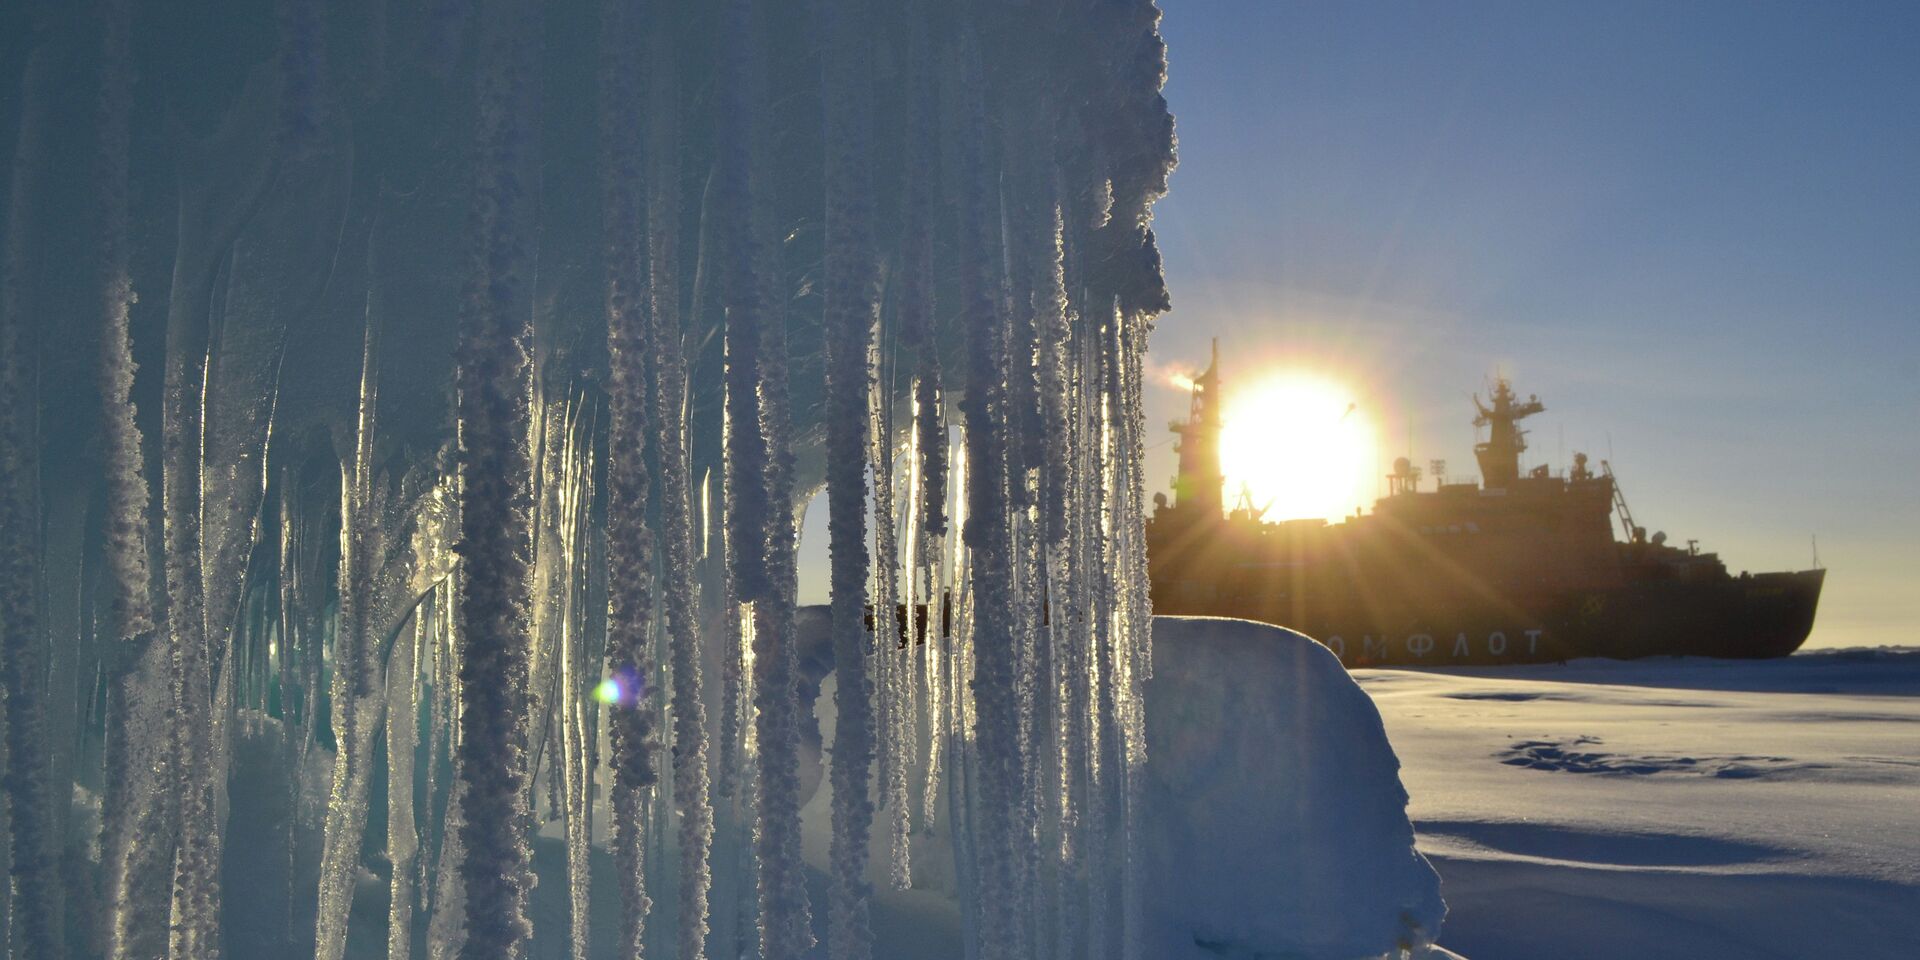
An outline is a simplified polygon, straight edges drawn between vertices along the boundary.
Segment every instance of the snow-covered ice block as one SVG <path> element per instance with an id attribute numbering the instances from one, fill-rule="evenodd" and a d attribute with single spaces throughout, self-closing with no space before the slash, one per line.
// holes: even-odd
<path id="1" fill-rule="evenodd" d="M 1148 761 L 1142 846 L 1149 878 L 1149 928 L 1158 939 L 1147 955 L 1165 958 L 1312 958 L 1320 960 L 1427 955 L 1444 915 L 1437 874 L 1415 847 L 1397 760 L 1375 706 L 1328 649 L 1293 631 L 1241 620 L 1158 617 L 1154 623 L 1154 675 L 1146 690 Z"/>

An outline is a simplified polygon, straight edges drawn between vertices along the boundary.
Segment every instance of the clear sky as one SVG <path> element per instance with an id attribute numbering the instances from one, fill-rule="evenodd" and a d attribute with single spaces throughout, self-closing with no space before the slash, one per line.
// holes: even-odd
<path id="1" fill-rule="evenodd" d="M 1155 221 L 1175 304 L 1153 337 L 1152 362 L 1163 372 L 1204 362 L 1209 337 L 1220 336 L 1229 380 L 1289 365 L 1341 378 L 1384 435 L 1383 462 L 1405 452 L 1411 431 L 1415 463 L 1444 457 L 1455 475 L 1473 475 L 1470 394 L 1498 369 L 1549 407 L 1533 420 L 1529 461 L 1562 465 L 1575 449 L 1611 459 L 1639 522 L 1722 554 L 1734 571 L 1809 567 L 1813 535 L 1830 576 L 1811 646 L 1920 642 L 1920 120 L 1920 3 L 1297 3 L 1262 0 L 1162 0 L 1182 161 Z M 1184 412 L 1185 396 L 1168 385 L 1149 394 L 1149 480 L 1163 491 L 1174 468 L 1163 425 Z"/>

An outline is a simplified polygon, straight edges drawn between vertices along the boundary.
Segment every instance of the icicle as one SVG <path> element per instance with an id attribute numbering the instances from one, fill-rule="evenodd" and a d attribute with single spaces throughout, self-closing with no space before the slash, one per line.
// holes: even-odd
<path id="1" fill-rule="evenodd" d="M 1042 431 L 1054 441 L 1045 445 L 1039 471 L 1039 561 L 1045 590 L 1046 618 L 1039 641 L 1046 653 L 1045 664 L 1037 667 L 1034 675 L 1044 684 L 1044 695 L 1036 706 L 1037 722 L 1044 724 L 1040 813 L 1049 833 L 1042 837 L 1044 855 L 1054 861 L 1050 909 L 1053 926 L 1053 946 L 1059 956 L 1072 956 L 1077 943 L 1078 853 L 1073 833 L 1078 827 L 1071 795 L 1076 757 L 1068 717 L 1073 708 L 1068 686 L 1081 668 L 1074 618 L 1085 611 L 1075 606 L 1069 537 L 1073 527 L 1072 475 L 1077 435 L 1072 429 L 1071 394 L 1073 383 L 1068 366 L 1069 336 L 1063 257 L 1062 216 L 1057 200 L 1057 177 L 1050 169 L 1044 252 L 1045 273 L 1037 295 L 1037 376 L 1040 390 Z"/>
<path id="2" fill-rule="evenodd" d="M 910 844 L 911 820 L 909 785 L 915 726 L 913 693 L 912 598 L 900 596 L 900 553 L 896 539 L 901 526 L 896 512 L 893 428 L 890 406 L 893 393 L 889 367 L 879 361 L 884 354 L 878 341 L 868 363 L 882 372 L 874 381 L 869 401 L 874 489 L 874 646 L 879 678 L 877 686 L 881 700 L 879 776 L 884 807 L 888 813 L 889 883 L 896 890 L 910 887 Z"/>
<path id="3" fill-rule="evenodd" d="M 528 733 L 533 747 L 528 769 L 545 773 L 534 781 L 545 786 L 544 809 L 536 808 L 548 821 L 559 821 L 565 840 L 570 939 L 575 956 L 585 956 L 590 946 L 589 816 L 586 783 L 587 723 L 585 703 L 600 678 L 597 659 L 584 650 L 585 504 L 591 497 L 592 456 L 590 443 L 598 410 L 569 385 L 544 405 L 536 448 L 540 465 L 536 478 L 533 631 L 536 643 Z"/>
<path id="4" fill-rule="evenodd" d="M 150 738 L 140 734 L 164 723 L 153 687 L 154 633 L 147 534 L 149 497 L 141 437 L 130 396 L 135 370 L 128 327 L 130 305 L 134 299 L 128 260 L 128 166 L 131 69 L 128 60 L 131 0 L 112 0 L 103 19 L 97 194 L 101 256 L 102 330 L 96 372 L 102 407 L 101 435 L 106 471 L 107 663 L 108 700 L 101 850 L 106 913 L 100 930 L 109 955 L 117 960 L 152 949 L 135 943 L 138 861 L 152 858 L 160 839 L 152 835 L 160 802 L 155 773 L 163 758 L 155 755 Z"/>
<path id="5" fill-rule="evenodd" d="M 678 61 L 671 6 L 662 6 L 652 22 L 649 143 L 650 189 L 648 242 L 655 343 L 655 418 L 660 436 L 659 455 L 663 534 L 664 610 L 672 666 L 673 798 L 679 817 L 678 956 L 682 960 L 702 960 L 709 927 L 710 854 L 715 820 L 711 806 L 697 588 L 686 423 L 687 366 L 682 339 L 679 270 L 680 167 Z"/>
<path id="6" fill-rule="evenodd" d="M 1042 832 L 1050 833 L 1043 784 L 1056 759 L 1049 721 L 1053 699 L 1046 680 L 1052 669 L 1052 649 L 1043 630 L 1048 600 L 1043 562 L 1048 523 L 1035 514 L 1045 507 L 1047 441 L 1058 436 L 1047 432 L 1040 391 L 1043 338 L 1047 337 L 1051 224 L 1049 196 L 1051 111 L 1046 94 L 1026 92 L 997 106 L 1008 118 L 1002 140 L 1003 169 L 999 192 L 1009 310 L 1007 315 L 1006 426 L 1008 433 L 1008 498 L 1012 513 L 1010 529 L 1020 741 L 1024 761 L 1014 849 L 1026 919 L 1021 928 L 1023 952 L 1049 940 L 1048 919 L 1054 896 L 1042 893 Z M 1033 62 L 1043 78 L 1048 64 L 1028 37 L 1000 54 Z"/>
<path id="7" fill-rule="evenodd" d="M 466 855 L 463 840 L 467 822 L 461 810 L 461 791 L 457 785 L 451 791 L 442 828 L 443 837 L 439 868 L 435 876 L 434 911 L 428 926 L 428 960 L 449 960 L 462 955 L 467 939 L 467 900 L 462 871 Z"/>
<path id="8" fill-rule="evenodd" d="M 31 56 L 19 102 L 24 105 L 11 169 L 8 226 L 0 287 L 0 612 L 0 672 L 7 693 L 4 784 L 11 838 L 10 862 L 15 907 L 11 912 L 13 938 L 24 955 L 60 958 L 65 952 L 61 887 L 53 843 L 55 815 L 47 777 L 46 728 L 38 596 L 41 553 L 38 422 L 40 407 L 36 318 L 29 296 L 31 228 L 36 191 L 33 172 L 42 159 L 40 127 L 46 120 L 42 91 L 49 62 L 44 46 Z"/>
<path id="9" fill-rule="evenodd" d="M 429 615 L 444 615 L 439 609 L 423 607 L 415 611 L 412 636 L 397 637 L 387 671 L 387 701 L 386 745 L 388 765 L 387 792 L 387 853 L 391 868 L 388 931 L 388 960 L 409 960 L 417 869 L 418 838 L 413 803 L 418 714 L 416 673 L 419 653 L 429 638 Z"/>
<path id="10" fill-rule="evenodd" d="M 750 615 L 743 613 L 731 574 L 734 545 L 726 524 L 714 524 L 723 582 L 719 624 L 722 653 L 722 690 L 720 707 L 719 766 L 716 791 L 721 798 L 738 798 L 738 788 L 745 765 L 743 739 L 750 720 L 744 715 L 752 697 L 745 687 L 750 678 L 745 651 L 750 647 L 742 635 L 746 624 L 750 624 Z M 723 451 L 730 448 L 724 436 L 734 429 L 734 414 L 728 398 L 723 401 L 722 417 Z M 722 513 L 731 514 L 731 484 L 725 478 L 729 471 L 722 469 L 721 498 Z"/>
<path id="11" fill-rule="evenodd" d="M 472 229 L 475 246 L 469 299 L 461 322 L 457 380 L 462 463 L 461 691 L 459 762 L 462 863 L 466 919 L 462 956 L 471 960 L 513 957 L 530 933 L 525 908 L 531 877 L 525 822 L 526 746 L 521 734 L 527 709 L 530 522 L 524 502 L 529 467 L 526 448 L 530 383 L 524 342 L 531 292 L 529 280 L 535 197 L 528 189 L 537 134 L 538 6 L 523 0 L 503 0 L 484 9 L 478 98 L 480 118 Z"/>
<path id="12" fill-rule="evenodd" d="M 169 307 L 162 423 L 164 546 L 170 657 L 169 668 L 174 707 L 171 734 L 171 770 L 178 811 L 178 837 L 174 860 L 168 955 L 174 959 L 217 952 L 217 943 L 203 943 L 212 872 L 206 858 L 214 826 L 208 775 L 212 760 L 205 734 L 210 729 L 211 689 L 201 548 L 203 407 L 209 345 L 209 317 L 215 265 L 197 264 L 203 271 L 195 289 L 175 289 Z M 191 253 L 182 249 L 176 255 L 183 260 Z"/>
<path id="13" fill-rule="evenodd" d="M 962 310 L 967 322 L 968 380 L 961 411 L 965 417 L 969 468 L 967 520 L 962 532 L 971 557 L 973 701 L 980 809 L 977 841 L 980 899 L 979 933 L 982 956 L 1018 956 L 1031 933 L 1031 898 L 1026 889 L 1020 816 L 1027 761 L 1022 749 L 1017 608 L 1008 500 L 1007 348 L 998 269 L 1002 251 L 986 159 L 978 155 L 980 132 L 987 129 L 981 92 L 982 68 L 976 39 L 969 27 L 962 30 L 960 65 L 963 96 L 960 219 L 962 227 Z"/>
<path id="14" fill-rule="evenodd" d="M 457 605 L 462 594 L 460 570 L 456 567 L 442 580 L 435 602 L 444 612 L 439 621 L 441 634 L 435 648 L 435 728 L 429 754 L 429 798 L 433 797 L 432 774 L 443 754 L 456 780 L 444 792 L 444 805 L 434 837 L 438 840 L 434 863 L 423 865 L 423 892 L 432 894 L 427 929 L 428 960 L 449 960 L 458 955 L 465 942 L 465 895 L 460 873 L 465 860 L 461 838 L 464 829 L 459 786 L 458 708 L 464 697 L 459 690 L 459 621 Z M 460 530 L 458 514 L 463 497 L 455 496 L 447 499 L 448 531 Z M 457 490 L 460 481 L 457 474 L 447 478 Z"/>
<path id="15" fill-rule="evenodd" d="M 756 867 L 760 874 L 761 951 L 765 960 L 796 960 L 812 948 L 799 821 L 797 670 L 794 621 L 796 523 L 791 507 L 793 485 L 784 328 L 770 323 L 763 372 L 769 457 L 767 488 L 769 502 L 776 505 L 765 538 L 771 595 L 756 602 L 753 636 L 753 694 L 756 716 L 758 826 Z"/>
<path id="16" fill-rule="evenodd" d="M 1085 940 L 1083 810 L 1087 789 L 1087 744 L 1088 714 L 1087 661 L 1089 612 L 1087 589 L 1090 572 L 1099 568 L 1086 565 L 1087 505 L 1084 482 L 1087 453 L 1082 370 L 1083 343 L 1062 344 L 1064 415 L 1059 451 L 1047 468 L 1065 480 L 1056 502 L 1065 519 L 1062 542 L 1052 547 L 1049 574 L 1053 607 L 1052 627 L 1058 653 L 1054 686 L 1058 700 L 1056 715 L 1060 776 L 1057 789 L 1060 889 L 1057 896 L 1057 955 L 1064 957 L 1079 956 Z"/>
<path id="17" fill-rule="evenodd" d="M 731 261 L 727 310 L 728 380 L 743 387 L 728 409 L 737 411 L 728 465 L 739 485 L 732 491 L 736 540 L 733 578 L 741 599 L 753 601 L 755 618 L 752 654 L 757 822 L 755 845 L 762 960 L 799 960 L 814 944 L 801 846 L 798 765 L 799 737 L 794 620 L 797 519 L 794 513 L 794 457 L 788 345 L 780 296 L 780 259 L 771 239 L 775 235 L 771 185 L 765 23 L 748 0 L 731 0 L 721 19 L 725 61 L 722 70 L 723 117 L 719 167 L 729 210 L 725 243 Z M 749 418 L 758 394 L 758 429 Z"/>
<path id="18" fill-rule="evenodd" d="M 909 78 L 902 208 L 904 220 L 899 258 L 899 322 L 903 350 L 912 360 L 910 445 L 908 454 L 907 579 L 909 629 L 915 632 L 912 650 L 918 669 L 912 680 L 925 746 L 918 750 L 923 771 L 921 820 L 929 826 L 939 819 L 941 759 L 946 743 L 942 658 L 947 640 L 942 629 L 947 580 L 935 576 L 947 527 L 947 433 L 944 425 L 939 344 L 934 331 L 933 229 L 939 168 L 937 67 L 929 34 L 930 4 L 921 1 L 912 6 L 908 54 Z M 894 885 L 909 875 L 903 840 L 896 840 Z M 926 632 L 921 635 L 916 604 L 925 604 Z M 905 809 L 895 812 L 896 818 L 906 817 Z"/>
<path id="19" fill-rule="evenodd" d="M 736 892 L 731 904 L 730 918 L 734 928 L 729 957 L 746 958 L 757 956 L 759 940 L 759 893 L 760 873 L 757 863 L 757 812 L 759 808 L 758 777 L 758 741 L 751 713 L 755 699 L 753 691 L 753 650 L 757 646 L 753 605 L 732 603 L 726 609 L 730 639 L 734 645 L 728 656 L 741 668 L 738 727 L 740 734 L 738 768 L 733 775 L 738 786 L 731 807 L 732 819 L 744 828 L 734 844 L 736 873 L 734 881 Z"/>
<path id="20" fill-rule="evenodd" d="M 1045 538 L 1051 552 L 1064 545 L 1068 535 L 1070 510 L 1067 501 L 1071 483 L 1071 453 L 1064 439 L 1069 436 L 1069 375 L 1067 367 L 1070 332 L 1064 258 L 1063 212 L 1057 200 L 1057 180 L 1047 194 L 1056 199 L 1049 204 L 1046 241 L 1043 252 L 1047 267 L 1039 298 L 1039 356 L 1037 365 L 1042 405 L 1041 414 L 1044 434 L 1064 441 L 1046 445 L 1043 459 L 1041 509 L 1045 525 Z"/>
<path id="21" fill-rule="evenodd" d="M 1119 362 L 1122 386 L 1116 410 L 1123 450 L 1119 523 L 1121 562 L 1116 569 L 1125 603 L 1122 610 L 1126 621 L 1122 657 L 1120 725 L 1125 757 L 1123 805 L 1123 958 L 1138 960 L 1144 948 L 1145 877 L 1139 828 L 1147 813 L 1142 810 L 1147 745 L 1145 723 L 1144 682 L 1150 677 L 1152 660 L 1151 607 L 1143 524 L 1144 458 L 1141 371 L 1148 325 L 1146 315 L 1136 314 L 1123 317 Z"/>
<path id="22" fill-rule="evenodd" d="M 874 751 L 873 688 L 869 673 L 880 621 L 892 612 L 874 607 L 872 634 L 863 627 L 868 607 L 867 468 L 871 459 L 867 414 L 873 373 L 869 365 L 877 289 L 872 241 L 871 82 L 863 25 L 865 5 L 847 0 L 815 6 L 824 47 L 822 91 L 825 132 L 826 253 L 823 317 L 827 356 L 826 465 L 830 550 L 830 623 L 836 681 L 836 734 L 831 753 L 832 796 L 830 953 L 841 960 L 866 960 L 871 955 L 870 890 L 865 878 L 873 809 L 868 793 Z"/>
<path id="23" fill-rule="evenodd" d="M 645 795 L 656 782 L 654 718 L 650 701 L 655 674 L 651 660 L 653 534 L 648 526 L 649 473 L 644 454 L 653 439 L 646 374 L 651 346 L 644 296 L 643 154 L 637 137 L 643 94 L 637 15 L 630 4 L 609 0 L 602 7 L 603 36 L 601 93 L 609 361 L 608 585 L 609 597 L 607 661 L 612 704 L 610 717 L 613 770 L 612 821 L 615 855 L 623 904 L 619 952 L 636 957 L 643 954 L 645 925 L 651 902 L 647 894 Z"/>
<path id="24" fill-rule="evenodd" d="M 1163 195 L 1176 158 L 1173 122 L 1160 91 L 1165 81 L 1165 45 L 1158 32 L 1159 12 L 1151 0 L 1129 0 L 1111 20 L 1116 46 L 1137 51 L 1133 57 L 1115 58 L 1107 142 L 1111 145 L 1109 181 L 1113 186 L 1113 222 L 1102 231 L 1109 254 L 1112 300 L 1099 303 L 1110 330 L 1107 413 L 1113 446 L 1109 487 L 1112 546 L 1110 579 L 1114 633 L 1106 652 L 1113 659 L 1105 688 L 1115 700 L 1111 722 L 1118 742 L 1108 748 L 1118 764 L 1113 773 L 1119 837 L 1114 845 L 1120 862 L 1120 957 L 1137 960 L 1143 949 L 1143 888 L 1137 830 L 1146 745 L 1141 691 L 1151 668 L 1151 614 L 1144 552 L 1140 368 L 1151 317 L 1167 309 L 1169 302 L 1150 224 L 1152 203 Z"/>
<path id="25" fill-rule="evenodd" d="M 1114 955 L 1108 889 L 1112 877 L 1108 846 L 1110 805 L 1107 801 L 1111 766 L 1106 755 L 1112 740 L 1103 721 L 1108 714 L 1110 672 L 1105 655 L 1109 627 L 1106 571 L 1111 570 L 1107 542 L 1106 474 L 1108 461 L 1101 325 L 1095 320 L 1082 339 L 1082 406 L 1080 411 L 1084 464 L 1080 494 L 1083 500 L 1080 539 L 1082 569 L 1087 571 L 1080 600 L 1085 611 L 1084 658 L 1075 707 L 1081 712 L 1081 738 L 1085 780 L 1080 822 L 1085 865 L 1087 911 L 1084 943 L 1090 957 Z"/>
<path id="26" fill-rule="evenodd" d="M 942 639 L 940 676 L 943 707 L 942 750 L 946 760 L 945 791 L 948 804 L 947 822 L 954 850 L 965 956 L 981 956 L 981 874 L 972 812 L 978 801 L 974 775 L 977 742 L 971 735 L 975 714 L 966 684 L 972 672 L 974 622 L 969 564 L 964 537 L 952 537 L 952 552 L 944 561 L 942 583 L 951 599 L 952 637 Z M 951 452 L 953 497 L 948 509 L 954 523 L 964 529 L 967 520 L 968 460 L 966 443 L 961 442 Z"/>
<path id="27" fill-rule="evenodd" d="M 728 436 L 727 465 L 733 498 L 728 518 L 730 535 L 737 548 L 733 561 L 736 589 L 742 601 L 756 601 L 771 594 L 764 555 L 745 546 L 759 543 L 772 520 L 771 511 L 787 509 L 782 504 L 769 504 L 762 489 L 769 453 L 762 430 L 744 428 L 746 412 L 759 410 L 761 315 L 766 308 L 755 261 L 752 119 L 760 93 L 753 82 L 758 69 L 750 0 L 729 0 L 722 14 L 721 106 L 715 174 L 721 220 L 723 295 L 726 317 L 726 397 L 736 421 Z"/>
<path id="28" fill-rule="evenodd" d="M 366 822 L 374 740 L 385 703 L 373 696 L 375 667 L 372 663 L 377 604 L 374 596 L 381 534 L 374 504 L 373 455 L 377 413 L 379 331 L 376 317 L 369 311 L 364 335 L 358 423 L 353 461 L 343 467 L 339 584 L 339 608 L 331 702 L 336 750 L 329 802 L 326 809 L 319 880 L 315 955 L 318 960 L 339 960 L 344 957 L 354 878 Z"/>
<path id="29" fill-rule="evenodd" d="M 100 217 L 102 315 L 104 327 L 97 362 L 97 384 L 102 397 L 102 430 L 107 466 L 107 562 L 110 573 L 109 628 L 115 640 L 131 642 L 153 631 L 147 535 L 149 493 L 139 430 L 130 396 L 136 368 L 132 355 L 128 325 L 130 305 L 136 300 L 128 270 L 128 125 L 131 99 L 128 48 L 132 0 L 110 0 L 104 24 L 100 110 L 100 140 L 98 190 Z"/>
<path id="30" fill-rule="evenodd" d="M 907 778 L 908 804 L 895 814 L 906 819 L 911 829 L 911 774 L 916 760 L 926 757 L 920 739 L 923 722 L 929 718 L 926 697 L 924 657 L 926 653 L 927 630 L 937 627 L 937 608 L 930 600 L 931 589 L 920 589 L 925 539 L 920 532 L 919 443 L 918 419 L 911 385 L 908 391 L 907 444 L 901 466 L 905 477 L 897 489 L 905 489 L 905 505 L 892 526 L 897 537 L 904 540 L 893 565 L 899 582 L 896 591 L 907 620 L 899 641 L 903 648 L 897 664 L 905 691 L 904 716 L 900 721 L 904 738 L 898 762 L 901 776 Z M 895 873 L 910 879 L 910 863 L 897 862 Z M 897 861 L 907 853 L 904 845 L 895 851 Z"/>
<path id="31" fill-rule="evenodd" d="M 929 3 L 922 1 L 914 9 L 909 61 L 919 66 L 912 71 L 907 141 L 904 208 L 905 222 L 901 253 L 901 324 L 906 345 L 917 357 L 914 385 L 916 428 L 922 440 L 919 470 L 923 530 L 930 541 L 947 533 L 947 451 L 940 347 L 934 325 L 934 254 L 935 184 L 939 183 L 938 85 L 932 44 L 928 35 Z"/>

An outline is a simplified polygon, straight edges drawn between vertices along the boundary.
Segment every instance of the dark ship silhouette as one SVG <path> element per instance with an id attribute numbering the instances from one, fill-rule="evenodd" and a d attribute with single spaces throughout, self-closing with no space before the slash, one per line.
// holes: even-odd
<path id="1" fill-rule="evenodd" d="M 1172 504 L 1161 494 L 1146 529 L 1155 614 L 1238 617 L 1289 627 L 1320 640 L 1350 666 L 1479 664 L 1676 655 L 1746 658 L 1779 657 L 1795 651 L 1810 633 L 1825 570 L 1730 575 L 1716 554 L 1674 547 L 1635 523 L 1606 460 L 1595 474 L 1582 453 L 1563 477 L 1541 466 L 1523 475 L 1518 464 L 1526 445 L 1519 421 L 1546 409 L 1536 396 L 1520 400 L 1504 378 L 1496 381 L 1473 422 L 1490 432 L 1475 448 L 1483 483 L 1440 483 L 1431 491 L 1420 490 L 1420 471 L 1404 457 L 1395 462 L 1388 493 L 1372 510 L 1331 525 L 1320 519 L 1266 522 L 1249 503 L 1226 510 L 1219 456 L 1221 420 L 1217 343 L 1211 367 L 1194 380 L 1189 419 L 1171 427 L 1179 436 L 1179 470 Z M 1616 518 L 1627 539 L 1613 537 Z"/>

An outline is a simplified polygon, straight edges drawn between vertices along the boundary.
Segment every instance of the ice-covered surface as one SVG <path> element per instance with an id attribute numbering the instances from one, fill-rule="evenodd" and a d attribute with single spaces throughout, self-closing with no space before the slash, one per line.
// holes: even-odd
<path id="1" fill-rule="evenodd" d="M 1377 703 L 1401 763 L 1422 850 L 1439 869 L 1449 910 L 1442 941 L 1475 960 L 1521 958 L 1920 957 L 1920 650 L 1826 652 L 1752 663 L 1675 659 L 1482 669 L 1469 672 L 1356 671 L 1354 676 Z"/>

